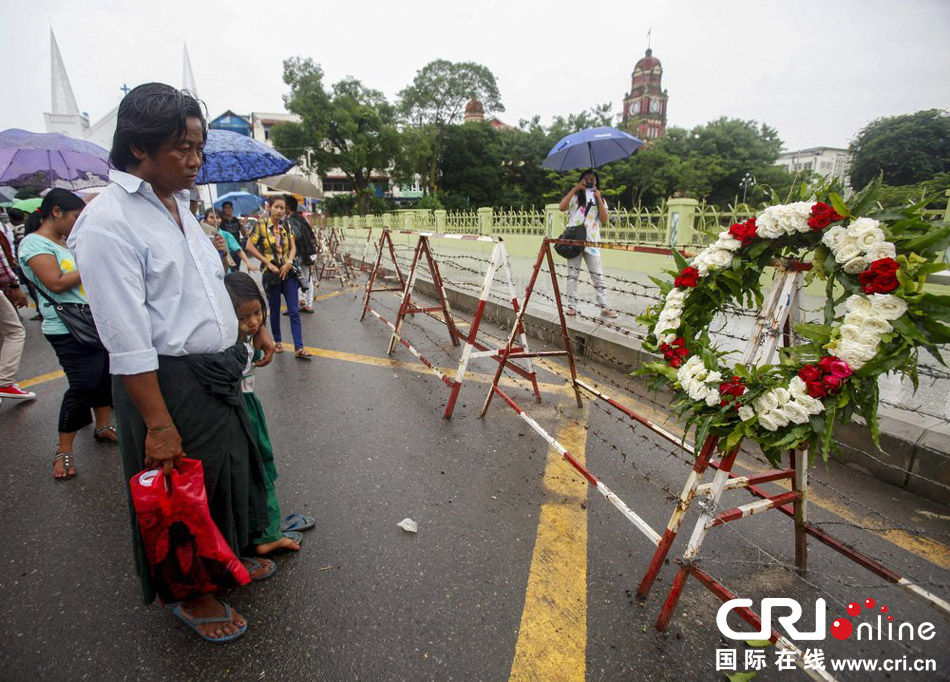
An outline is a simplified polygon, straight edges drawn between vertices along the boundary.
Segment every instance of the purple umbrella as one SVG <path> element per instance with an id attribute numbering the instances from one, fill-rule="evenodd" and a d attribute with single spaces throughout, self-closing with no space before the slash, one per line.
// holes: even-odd
<path id="1" fill-rule="evenodd" d="M 69 137 L 58 133 L 34 133 L 19 129 L 8 129 L 0 133 L 0 184 L 19 188 L 30 186 L 59 187 L 73 190 L 102 185 L 108 181 L 109 164 L 107 151 L 94 143 Z"/>

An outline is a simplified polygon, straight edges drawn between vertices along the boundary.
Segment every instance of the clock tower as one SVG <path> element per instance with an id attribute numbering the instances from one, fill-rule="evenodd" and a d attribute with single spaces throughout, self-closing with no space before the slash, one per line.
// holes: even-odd
<path id="1" fill-rule="evenodd" d="M 662 137 L 666 130 L 668 94 L 661 86 L 662 66 L 659 60 L 652 55 L 652 49 L 648 48 L 644 57 L 637 62 L 631 75 L 631 91 L 624 97 L 622 120 L 623 126 L 644 140 Z"/>

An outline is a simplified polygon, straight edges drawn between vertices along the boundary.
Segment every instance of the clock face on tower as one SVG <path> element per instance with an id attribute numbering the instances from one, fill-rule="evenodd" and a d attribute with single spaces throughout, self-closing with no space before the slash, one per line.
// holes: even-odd
<path id="1" fill-rule="evenodd" d="M 655 113 L 659 112 L 660 108 L 660 102 L 657 100 L 652 100 L 650 103 L 649 107 L 651 112 Z"/>

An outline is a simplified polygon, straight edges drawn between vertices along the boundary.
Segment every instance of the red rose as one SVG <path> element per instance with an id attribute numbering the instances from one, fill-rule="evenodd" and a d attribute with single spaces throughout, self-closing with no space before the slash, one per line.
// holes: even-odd
<path id="1" fill-rule="evenodd" d="M 896 273 L 899 269 L 899 263 L 895 260 L 891 258 L 883 258 L 873 261 L 870 265 L 868 271 L 872 272 L 878 275 L 887 275 Z"/>
<path id="2" fill-rule="evenodd" d="M 741 242 L 744 247 L 750 244 L 757 236 L 756 231 L 755 218 L 751 218 L 743 223 L 736 223 L 730 226 L 729 231 L 730 235 Z"/>
<path id="3" fill-rule="evenodd" d="M 822 202 L 818 202 L 813 205 L 808 222 L 809 227 L 814 230 L 818 230 L 823 229 L 832 223 L 843 219 L 831 206 Z"/>
<path id="4" fill-rule="evenodd" d="M 698 284 L 699 272 L 696 268 L 690 267 L 685 267 L 674 281 L 674 286 L 682 288 L 690 288 L 694 287 Z"/>
<path id="5" fill-rule="evenodd" d="M 799 370 L 798 375 L 806 384 L 812 382 L 818 382 L 821 380 L 823 373 L 819 367 L 815 365 L 805 365 Z"/>
<path id="6" fill-rule="evenodd" d="M 894 273 L 878 274 L 871 270 L 868 270 L 859 274 L 859 279 L 862 285 L 862 289 L 866 294 L 883 293 L 888 293 L 896 289 L 899 285 L 899 281 Z M 881 259 L 885 261 L 890 259 Z M 874 261 L 876 263 L 881 261 Z"/>
<path id="7" fill-rule="evenodd" d="M 736 398 L 744 394 L 746 388 L 739 376 L 733 376 L 731 380 L 722 382 L 719 387 L 719 391 L 721 395 L 721 399 L 720 406 L 725 405 Z"/>
<path id="8" fill-rule="evenodd" d="M 827 396 L 827 391 L 822 382 L 823 381 L 806 381 L 806 391 L 812 398 L 821 399 Z"/>
<path id="9" fill-rule="evenodd" d="M 829 374 L 822 378 L 822 385 L 832 394 L 836 393 L 842 388 L 842 379 L 833 375 Z"/>
<path id="10" fill-rule="evenodd" d="M 854 373 L 850 366 L 844 361 L 834 356 L 825 356 L 820 359 L 819 366 L 823 372 L 842 380 L 846 379 Z"/>
<path id="11" fill-rule="evenodd" d="M 678 368 L 682 366 L 682 361 L 679 357 L 675 357 L 669 360 L 669 362 L 670 366 L 674 368 Z"/>

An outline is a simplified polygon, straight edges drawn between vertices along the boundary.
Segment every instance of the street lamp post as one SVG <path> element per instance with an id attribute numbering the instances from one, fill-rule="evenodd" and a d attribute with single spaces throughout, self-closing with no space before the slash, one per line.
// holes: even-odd
<path id="1" fill-rule="evenodd" d="M 743 177 L 740 182 L 740 186 L 743 191 L 743 198 L 742 203 L 745 204 L 746 202 L 746 196 L 748 187 L 757 183 L 754 176 L 747 172 Z"/>

